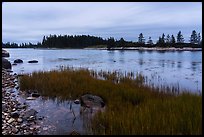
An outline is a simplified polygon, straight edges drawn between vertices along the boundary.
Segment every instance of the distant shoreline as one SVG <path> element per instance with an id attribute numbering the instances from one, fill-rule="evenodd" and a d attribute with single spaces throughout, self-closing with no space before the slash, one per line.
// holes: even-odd
<path id="1" fill-rule="evenodd" d="M 107 50 L 135 50 L 150 51 L 202 51 L 202 48 L 192 48 L 188 47 L 180 48 L 171 47 L 171 48 L 152 47 L 125 47 L 127 48 L 120 47 L 117 47 L 109 49 L 107 48 L 83 48 L 86 49 L 92 49 Z"/>
<path id="2" fill-rule="evenodd" d="M 103 47 L 105 48 L 94 48 L 96 47 L 92 48 L 90 47 L 88 48 L 32 48 L 34 49 L 49 50 L 68 49 L 72 50 L 79 49 L 94 50 L 135 50 L 150 51 L 202 51 L 202 48 L 196 48 L 188 47 L 178 48 L 172 47 L 168 48 L 160 47 L 124 47 L 126 48 L 122 47 L 118 47 L 110 48 L 110 49 Z M 14 49 L 22 49 L 20 48 L 11 48 Z M 8 48 L 3 48 L 6 49 Z M 27 48 L 22 48 L 25 49 Z"/>

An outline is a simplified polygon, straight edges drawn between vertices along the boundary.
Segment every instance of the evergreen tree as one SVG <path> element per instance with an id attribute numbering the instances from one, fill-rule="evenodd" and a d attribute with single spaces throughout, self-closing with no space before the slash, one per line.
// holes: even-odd
<path id="1" fill-rule="evenodd" d="M 170 43 L 175 44 L 176 42 L 175 38 L 172 34 Z"/>
<path id="2" fill-rule="evenodd" d="M 147 44 L 153 45 L 153 42 L 150 36 L 149 39 L 147 42 Z"/>
<path id="3" fill-rule="evenodd" d="M 145 44 L 145 40 L 142 33 L 140 33 L 138 39 L 138 43 L 143 44 Z"/>
<path id="4" fill-rule="evenodd" d="M 200 44 L 201 40 L 201 36 L 199 32 L 197 38 L 198 36 L 198 44 Z"/>
<path id="5" fill-rule="evenodd" d="M 177 43 L 184 43 L 184 39 L 182 33 L 181 35 L 181 31 L 179 31 L 177 35 Z"/>
<path id="6" fill-rule="evenodd" d="M 165 37 L 164 33 L 162 34 L 161 43 L 164 44 L 165 42 Z"/>
<path id="7" fill-rule="evenodd" d="M 170 43 L 171 41 L 170 35 L 168 34 L 166 38 L 166 43 Z"/>
<path id="8" fill-rule="evenodd" d="M 198 44 L 198 38 L 197 34 L 195 30 L 193 30 L 190 38 L 190 43 L 194 44 Z"/>
<path id="9" fill-rule="evenodd" d="M 119 41 L 119 47 L 124 47 L 125 45 L 125 41 L 122 37 Z"/>
<path id="10" fill-rule="evenodd" d="M 113 37 L 110 37 L 107 42 L 107 48 L 110 49 L 114 47 L 115 47 L 115 41 Z"/>

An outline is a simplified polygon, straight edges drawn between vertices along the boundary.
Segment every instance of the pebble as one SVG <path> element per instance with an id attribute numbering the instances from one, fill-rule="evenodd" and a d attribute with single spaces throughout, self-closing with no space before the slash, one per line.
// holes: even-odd
<path id="1" fill-rule="evenodd" d="M 37 98 L 33 97 L 27 97 L 26 100 L 35 100 Z"/>
<path id="2" fill-rule="evenodd" d="M 48 129 L 47 127 L 43 127 L 44 132 L 45 130 L 49 130 Z"/>
<path id="3" fill-rule="evenodd" d="M 18 117 L 17 122 L 21 123 L 22 121 L 23 123 L 23 119 L 19 118 Z"/>
<path id="4" fill-rule="evenodd" d="M 13 122 L 14 121 L 16 120 L 13 118 L 9 119 L 8 122 L 9 124 Z"/>
<path id="5" fill-rule="evenodd" d="M 73 102 L 76 104 L 80 104 L 80 100 L 78 99 L 77 99 Z"/>
<path id="6" fill-rule="evenodd" d="M 22 116 L 22 115 L 28 108 L 27 104 L 21 103 L 17 100 L 19 99 L 15 94 L 15 92 L 18 92 L 19 86 L 18 86 L 16 77 L 15 77 L 4 69 L 2 68 L 2 111 L 2 134 L 5 135 L 36 135 L 38 132 L 40 128 L 40 126 L 36 124 L 36 122 L 34 121 L 32 126 L 31 128 L 28 122 L 30 121 L 23 121 Z M 39 126 L 39 129 L 34 130 L 34 128 L 33 126 Z M 34 116 L 30 118 L 34 119 L 32 120 L 36 120 Z"/>

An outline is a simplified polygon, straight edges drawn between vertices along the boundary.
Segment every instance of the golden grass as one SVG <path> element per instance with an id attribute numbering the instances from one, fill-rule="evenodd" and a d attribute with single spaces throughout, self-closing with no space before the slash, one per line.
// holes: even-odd
<path id="1" fill-rule="evenodd" d="M 26 90 L 33 89 L 38 91 L 45 96 L 52 98 L 58 97 L 62 100 L 75 99 L 84 94 L 89 93 L 97 95 L 104 99 L 106 106 L 106 111 L 97 113 L 92 120 L 90 129 L 94 134 L 119 135 L 133 134 L 140 135 L 173 135 L 177 134 L 188 135 L 202 135 L 202 97 L 203 96 L 191 93 L 181 93 L 177 95 L 168 90 L 168 93 L 164 90 L 168 88 L 159 89 L 150 87 L 144 84 L 144 77 L 139 74 L 135 76 L 130 73 L 125 76 L 115 72 L 97 72 L 84 69 L 75 70 L 70 68 L 66 68 L 59 71 L 55 70 L 48 72 L 35 72 L 29 75 L 22 76 L 20 79 L 20 90 Z"/>

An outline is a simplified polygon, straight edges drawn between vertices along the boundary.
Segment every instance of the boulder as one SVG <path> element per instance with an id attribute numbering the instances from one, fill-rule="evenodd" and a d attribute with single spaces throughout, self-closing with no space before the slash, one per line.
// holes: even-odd
<path id="1" fill-rule="evenodd" d="M 98 96 L 89 94 L 86 94 L 80 97 L 81 106 L 90 108 L 95 107 L 104 107 L 105 105 L 105 104 L 102 98 Z"/>
<path id="2" fill-rule="evenodd" d="M 28 61 L 28 63 L 38 63 L 38 61 L 36 60 L 30 60 L 32 61 Z"/>
<path id="3" fill-rule="evenodd" d="M 19 59 L 17 59 L 13 61 L 15 62 L 13 63 L 23 63 L 23 60 Z"/>
<path id="4" fill-rule="evenodd" d="M 11 64 L 7 59 L 3 58 L 2 59 L 2 68 L 9 69 L 11 69 Z"/>
<path id="5" fill-rule="evenodd" d="M 10 55 L 7 51 L 2 49 L 2 57 L 10 57 Z"/>

